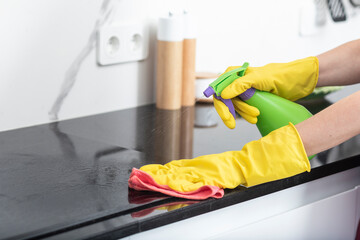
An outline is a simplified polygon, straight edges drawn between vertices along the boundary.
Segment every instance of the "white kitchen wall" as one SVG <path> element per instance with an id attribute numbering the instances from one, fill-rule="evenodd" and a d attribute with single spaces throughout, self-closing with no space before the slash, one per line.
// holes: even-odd
<path id="1" fill-rule="evenodd" d="M 254 66 L 277 61 L 288 61 L 307 56 L 319 54 L 340 44 L 360 37 L 360 11 L 352 8 L 345 0 L 349 20 L 341 23 L 333 23 L 328 15 L 326 25 L 311 35 L 299 36 L 300 12 L 305 0 L 196 0 L 187 2 L 182 0 L 23 0 L 0 0 L 0 131 L 50 122 L 48 114 L 59 92 L 67 73 L 73 69 L 76 82 L 64 101 L 59 113 L 59 120 L 79 117 L 122 109 L 153 103 L 155 98 L 155 79 L 156 27 L 157 17 L 165 15 L 169 10 L 181 12 L 184 7 L 198 18 L 197 70 L 221 72 L 229 65 L 241 65 L 245 60 Z M 98 20 L 105 19 L 101 13 L 102 6 L 107 6 L 106 10 L 111 13 L 104 25 L 120 22 L 142 22 L 150 31 L 150 53 L 145 61 L 103 66 L 99 66 L 96 61 L 95 41 L 91 37 Z"/>

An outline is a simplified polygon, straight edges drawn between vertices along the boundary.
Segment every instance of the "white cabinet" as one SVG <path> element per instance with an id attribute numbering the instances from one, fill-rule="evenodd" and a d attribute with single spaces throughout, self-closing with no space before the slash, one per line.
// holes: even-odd
<path id="1" fill-rule="evenodd" d="M 360 187 L 336 195 L 278 215 L 238 229 L 217 235 L 210 239 L 279 239 L 277 240 L 286 239 L 298 240 L 309 239 L 317 239 L 336 240 L 340 239 L 344 240 L 348 239 L 351 240 L 355 239 L 355 235 L 359 218 L 357 211 L 360 207 L 358 197 L 360 194 Z"/>
<path id="2" fill-rule="evenodd" d="M 360 183 L 360 167 L 352 169 L 335 174 L 247 201 L 204 214 L 133 235 L 125 238 L 135 240 L 160 239 L 254 239 L 354 239 L 357 223 L 359 219 L 360 199 L 360 191 L 358 187 Z"/>

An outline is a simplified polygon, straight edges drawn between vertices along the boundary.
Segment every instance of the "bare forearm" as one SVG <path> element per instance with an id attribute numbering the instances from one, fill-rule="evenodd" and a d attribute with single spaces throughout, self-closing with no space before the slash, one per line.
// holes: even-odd
<path id="1" fill-rule="evenodd" d="M 323 86 L 336 86 L 347 85 L 356 83 L 360 83 L 360 39 L 349 42 L 331 50 L 317 56 L 319 60 L 319 77 L 317 85 L 318 87 Z"/>
<path id="2" fill-rule="evenodd" d="M 357 92 L 339 101 L 327 108 L 310 118 L 296 125 L 296 127 L 301 137 L 308 156 L 321 152 L 337 145 L 360 133 L 360 92 Z"/>

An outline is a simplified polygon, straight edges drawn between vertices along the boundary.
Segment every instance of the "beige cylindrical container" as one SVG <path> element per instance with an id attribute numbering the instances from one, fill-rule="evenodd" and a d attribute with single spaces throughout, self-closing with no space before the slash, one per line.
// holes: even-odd
<path id="1" fill-rule="evenodd" d="M 184 31 L 183 54 L 183 65 L 182 78 L 183 76 L 182 83 L 182 106 L 193 106 L 195 103 L 195 97 L 194 99 L 195 91 L 195 70 L 196 48 L 196 40 L 195 35 L 196 31 L 195 22 L 190 14 L 185 11 L 183 15 L 184 19 Z"/>
<path id="2" fill-rule="evenodd" d="M 157 108 L 162 109 L 173 110 L 181 108 L 182 86 L 182 73 L 183 51 L 183 16 L 175 16 L 170 13 L 168 17 L 159 19 L 157 38 L 157 69 L 156 104 Z"/>

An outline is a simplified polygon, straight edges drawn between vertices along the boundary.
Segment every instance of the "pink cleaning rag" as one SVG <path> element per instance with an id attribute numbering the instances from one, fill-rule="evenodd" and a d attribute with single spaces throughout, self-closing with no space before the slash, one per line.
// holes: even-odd
<path id="1" fill-rule="evenodd" d="M 129 187 L 138 190 L 154 191 L 163 193 L 164 194 L 176 197 L 197 200 L 201 200 L 206 199 L 210 197 L 217 198 L 221 198 L 224 194 L 224 190 L 218 187 L 209 185 L 203 186 L 196 190 L 188 192 L 183 192 L 177 191 L 172 189 L 166 185 L 161 185 L 155 182 L 155 180 L 147 173 L 139 169 L 133 168 L 130 177 L 128 181 Z"/>

